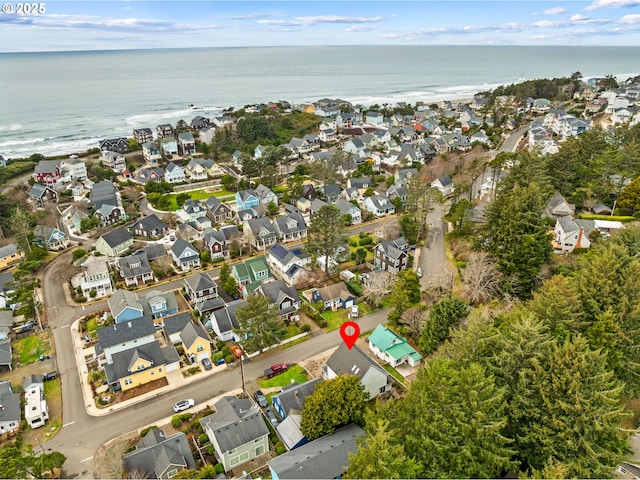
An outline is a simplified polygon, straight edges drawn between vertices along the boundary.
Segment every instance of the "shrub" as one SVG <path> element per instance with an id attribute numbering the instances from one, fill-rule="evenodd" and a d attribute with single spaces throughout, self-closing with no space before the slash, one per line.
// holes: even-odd
<path id="1" fill-rule="evenodd" d="M 72 254 L 74 260 L 77 260 L 87 255 L 87 253 L 85 250 L 81 249 L 75 249 Z"/>
<path id="2" fill-rule="evenodd" d="M 140 432 L 140 436 L 143 437 L 151 430 L 153 429 L 157 429 L 158 428 L 155 424 L 144 429 Z"/>
<path id="3" fill-rule="evenodd" d="M 180 415 L 182 421 L 190 420 L 191 419 L 193 415 L 190 413 L 187 412 Z"/>
<path id="4" fill-rule="evenodd" d="M 373 238 L 370 236 L 363 236 L 365 237 L 361 237 L 359 241 L 360 246 L 362 246 L 369 245 L 373 243 Z"/>
<path id="5" fill-rule="evenodd" d="M 276 450 L 277 455 L 281 455 L 285 453 L 285 451 L 286 451 L 284 446 L 281 445 L 277 447 Z"/>
<path id="6" fill-rule="evenodd" d="M 216 341 L 216 347 L 218 350 L 222 350 L 226 345 L 224 341 L 220 340 Z"/>
<path id="7" fill-rule="evenodd" d="M 303 324 L 300 329 L 302 333 L 305 333 L 310 331 L 311 329 L 311 327 L 307 324 Z"/>
<path id="8" fill-rule="evenodd" d="M 203 445 L 210 441 L 209 440 L 208 435 L 205 433 L 203 433 L 199 435 L 198 439 L 200 444 Z"/>
<path id="9" fill-rule="evenodd" d="M 362 296 L 363 292 L 362 286 L 359 284 L 355 282 L 346 282 L 347 287 L 349 291 L 357 297 Z"/>
<path id="10" fill-rule="evenodd" d="M 180 415 L 174 415 L 171 420 L 171 424 L 174 428 L 178 428 L 182 425 L 183 421 L 182 416 Z"/>
<path id="11" fill-rule="evenodd" d="M 91 289 L 89 293 L 91 298 L 96 298 L 97 294 L 97 290 L 95 289 Z"/>
<path id="12" fill-rule="evenodd" d="M 208 455 L 213 456 L 214 456 L 215 452 L 215 450 L 213 446 L 210 446 L 207 451 Z M 218 473 L 217 471 L 216 473 Z"/>
<path id="13" fill-rule="evenodd" d="M 236 359 L 234 355 L 232 354 L 228 354 L 230 355 L 225 356 L 225 361 L 228 365 L 229 364 L 233 363 Z"/>
<path id="14" fill-rule="evenodd" d="M 217 474 L 221 474 L 224 473 L 224 466 L 220 463 L 219 463 L 215 465 L 215 470 Z"/>

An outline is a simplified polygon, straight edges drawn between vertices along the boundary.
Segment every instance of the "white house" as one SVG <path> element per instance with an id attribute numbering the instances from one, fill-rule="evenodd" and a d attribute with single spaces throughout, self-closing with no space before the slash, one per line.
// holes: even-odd
<path id="1" fill-rule="evenodd" d="M 165 180 L 169 183 L 182 183 L 186 181 L 186 177 L 184 169 L 180 166 L 170 161 L 165 170 Z"/>
<path id="2" fill-rule="evenodd" d="M 380 359 L 394 367 L 406 363 L 413 367 L 419 365 L 422 360 L 422 356 L 412 347 L 408 344 L 406 339 L 399 336 L 384 326 L 379 324 L 369 337 L 368 341 L 370 350 Z"/>
<path id="3" fill-rule="evenodd" d="M 452 194 L 454 190 L 453 180 L 447 175 L 443 175 L 432 182 L 431 183 L 430 187 L 435 188 L 441 192 L 443 196 L 447 196 Z"/>
<path id="4" fill-rule="evenodd" d="M 32 384 L 25 392 L 25 419 L 30 427 L 33 429 L 42 427 L 49 418 L 47 403 L 44 399 L 44 393 L 40 386 L 36 384 Z"/>

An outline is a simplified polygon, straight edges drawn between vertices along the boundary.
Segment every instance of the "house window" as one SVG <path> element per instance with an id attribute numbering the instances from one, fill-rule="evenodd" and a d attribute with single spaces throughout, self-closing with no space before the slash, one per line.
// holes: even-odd
<path id="1" fill-rule="evenodd" d="M 199 352 L 203 351 L 204 349 L 205 348 L 201 345 L 198 345 L 196 351 Z"/>
<path id="2" fill-rule="evenodd" d="M 133 381 L 131 378 L 127 378 L 126 380 L 125 378 L 124 385 L 130 385 L 134 382 Z"/>
<path id="3" fill-rule="evenodd" d="M 138 371 L 144 370 L 146 368 L 145 365 L 141 364 L 137 366 L 136 369 Z"/>
<path id="4" fill-rule="evenodd" d="M 256 457 L 262 455 L 264 452 L 264 446 L 260 446 L 255 449 L 255 455 Z"/>
<path id="5" fill-rule="evenodd" d="M 241 454 L 239 458 L 240 461 L 245 461 L 249 459 L 249 452 L 244 452 L 246 453 Z"/>
<path id="6" fill-rule="evenodd" d="M 229 463 L 231 466 L 236 465 L 240 462 L 238 461 L 240 461 L 238 457 L 234 457 L 229 460 Z"/>
<path id="7" fill-rule="evenodd" d="M 167 472 L 167 476 L 168 478 L 172 478 L 174 476 L 178 473 L 178 469 L 173 469 Z"/>

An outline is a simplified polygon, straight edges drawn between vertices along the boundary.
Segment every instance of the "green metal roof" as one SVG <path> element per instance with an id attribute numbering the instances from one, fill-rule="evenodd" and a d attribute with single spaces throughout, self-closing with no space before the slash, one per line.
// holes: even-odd
<path id="1" fill-rule="evenodd" d="M 396 360 L 399 360 L 403 357 L 408 355 L 413 359 L 417 361 L 421 360 L 422 356 L 412 347 L 407 343 L 406 339 L 398 336 L 393 332 L 382 325 L 380 323 L 369 337 L 369 341 L 380 350 L 386 353 Z"/>

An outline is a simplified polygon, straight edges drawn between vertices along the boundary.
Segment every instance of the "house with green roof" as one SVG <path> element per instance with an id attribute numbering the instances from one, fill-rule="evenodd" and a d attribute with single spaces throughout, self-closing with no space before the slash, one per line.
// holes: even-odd
<path id="1" fill-rule="evenodd" d="M 408 344 L 406 338 L 399 337 L 392 331 L 380 324 L 379 324 L 369 337 L 369 347 L 374 354 L 380 359 L 387 362 L 394 367 L 407 362 L 412 367 L 419 365 L 423 357 L 412 347 Z"/>
<path id="2" fill-rule="evenodd" d="M 243 297 L 245 298 L 252 293 L 264 282 L 273 278 L 268 266 L 265 256 L 254 257 L 233 265 L 231 274 L 238 284 Z"/>

